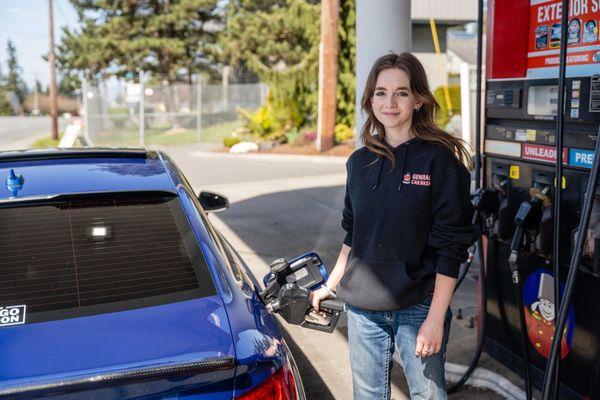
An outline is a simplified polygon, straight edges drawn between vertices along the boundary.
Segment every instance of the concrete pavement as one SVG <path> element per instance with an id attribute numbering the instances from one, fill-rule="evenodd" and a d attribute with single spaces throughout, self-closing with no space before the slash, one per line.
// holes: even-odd
<path id="1" fill-rule="evenodd" d="M 210 215 L 210 219 L 239 252 L 259 282 L 268 270 L 269 261 L 281 257 L 291 258 L 310 251 L 316 251 L 330 269 L 334 265 L 344 234 L 340 224 L 345 182 L 345 168 L 342 160 L 323 161 L 300 157 L 283 158 L 257 155 L 247 156 L 233 156 L 226 154 L 205 153 L 206 147 L 188 146 L 163 149 L 175 159 L 197 191 L 208 190 L 221 193 L 229 198 L 231 206 L 230 210 Z M 301 370 L 309 399 L 350 399 L 352 395 L 346 324 L 344 317 L 333 334 L 326 334 L 281 323 Z M 476 330 L 470 321 L 476 314 L 476 269 L 475 267 L 453 299 L 454 318 L 447 354 L 448 363 L 462 365 L 468 364 L 476 344 Z M 449 398 L 454 399 L 477 399 L 522 398 L 521 379 L 484 353 L 479 364 L 484 370 L 477 371 L 478 382 L 485 381 L 503 395 L 488 390 L 466 387 Z M 400 368 L 397 364 L 392 373 L 392 397 L 397 400 L 407 398 L 408 389 Z M 455 318 L 460 308 L 463 319 Z M 500 379 L 494 372 L 505 376 L 505 380 Z"/>
<path id="2" fill-rule="evenodd" d="M 41 136 L 50 135 L 51 129 L 51 121 L 50 117 L 44 116 L 35 117 L 27 116 L 0 116 L 0 149 L 5 150 L 16 150 L 24 148 Z M 59 131 L 63 131 L 67 123 L 64 118 L 59 118 Z"/>

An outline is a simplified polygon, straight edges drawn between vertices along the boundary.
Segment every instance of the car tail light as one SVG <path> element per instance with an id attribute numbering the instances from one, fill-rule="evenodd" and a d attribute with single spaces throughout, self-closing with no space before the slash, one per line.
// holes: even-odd
<path id="1" fill-rule="evenodd" d="M 258 386 L 252 389 L 246 393 L 236 398 L 236 400 L 297 400 L 296 391 L 296 384 L 292 372 L 284 366 Z"/>

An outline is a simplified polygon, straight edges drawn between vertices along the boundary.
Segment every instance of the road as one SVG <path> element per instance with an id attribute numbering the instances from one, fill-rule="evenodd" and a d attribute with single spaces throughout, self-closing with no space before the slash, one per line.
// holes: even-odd
<path id="1" fill-rule="evenodd" d="M 17 116 L 0 116 L 0 143 L 6 143 L 16 141 L 30 137 L 39 136 L 45 134 L 50 134 L 51 130 L 51 118 L 44 116 L 39 117 Z M 63 118 L 59 118 L 59 130 L 63 130 L 68 122 Z"/>
<path id="2" fill-rule="evenodd" d="M 192 146 L 163 148 L 179 165 L 196 191 L 207 190 L 218 192 L 228 197 L 231 203 L 230 209 L 219 213 L 210 214 L 210 219 L 233 245 L 247 263 L 253 275 L 260 281 L 268 269 L 269 262 L 280 257 L 290 258 L 312 251 L 318 252 L 329 270 L 335 262 L 344 234 L 340 225 L 345 181 L 344 159 L 325 158 L 238 156 L 207 152 L 193 144 Z M 300 367 L 305 388 L 309 399 L 348 399 L 352 398 L 346 322 L 342 317 L 336 330 L 331 334 L 307 330 L 296 326 L 282 324 L 288 342 Z M 467 277 L 454 298 L 452 304 L 455 314 L 461 309 L 462 319 L 454 318 L 447 355 L 447 362 L 456 365 L 468 364 L 476 344 L 476 333 L 469 321 L 476 313 L 476 274 Z M 479 364 L 488 371 L 496 372 L 491 383 L 503 396 L 486 389 L 468 387 L 451 396 L 450 399 L 520 399 L 521 379 L 484 353 Z M 407 387 L 400 366 L 396 364 L 392 371 L 392 398 L 396 400 L 407 399 Z"/>

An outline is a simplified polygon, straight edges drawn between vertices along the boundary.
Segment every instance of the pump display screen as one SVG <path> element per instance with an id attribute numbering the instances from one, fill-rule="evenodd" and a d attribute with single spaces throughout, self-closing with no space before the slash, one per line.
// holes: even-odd
<path id="1" fill-rule="evenodd" d="M 558 90 L 557 85 L 548 85 L 546 86 L 530 86 L 528 91 L 527 108 L 527 113 L 530 115 L 557 116 Z"/>

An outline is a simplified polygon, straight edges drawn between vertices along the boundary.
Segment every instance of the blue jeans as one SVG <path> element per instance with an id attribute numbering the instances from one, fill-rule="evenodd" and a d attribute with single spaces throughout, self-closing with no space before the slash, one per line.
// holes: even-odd
<path id="1" fill-rule="evenodd" d="M 400 311 L 385 312 L 369 311 L 348 306 L 348 335 L 353 383 L 353 400 L 390 399 L 390 371 L 392 367 L 392 356 L 397 345 L 412 400 L 430 399 L 443 400 L 447 399 L 444 370 L 445 352 L 451 321 L 451 313 L 449 309 L 445 321 L 444 338 L 441 351 L 433 355 L 421 358 L 415 356 L 416 339 L 418 332 L 428 313 L 431 297 L 422 302 Z"/>

